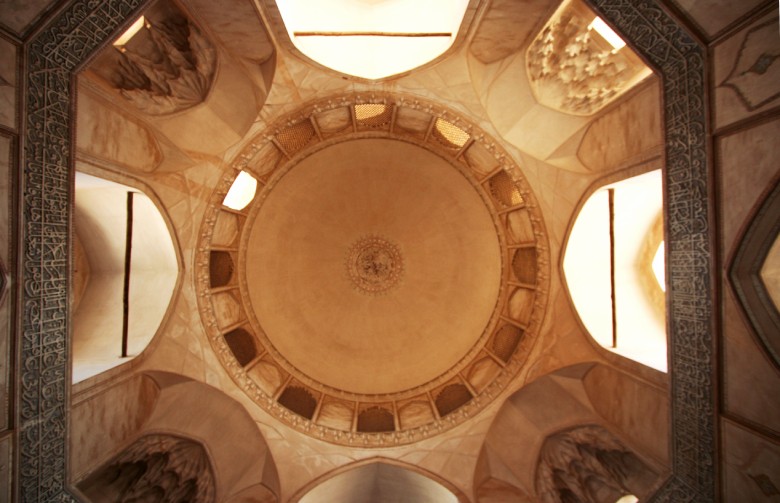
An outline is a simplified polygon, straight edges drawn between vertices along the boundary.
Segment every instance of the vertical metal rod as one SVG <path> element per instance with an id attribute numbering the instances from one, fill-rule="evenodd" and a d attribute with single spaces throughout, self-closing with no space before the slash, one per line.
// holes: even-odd
<path id="1" fill-rule="evenodd" d="M 122 344 L 121 355 L 123 358 L 128 356 L 128 330 L 129 308 L 129 297 L 130 283 L 131 261 L 132 242 L 133 228 L 133 192 L 127 191 L 127 210 L 126 239 L 124 277 L 123 306 Z"/>
<path id="2" fill-rule="evenodd" d="M 617 328 L 616 305 L 616 293 L 615 270 L 615 253 L 614 204 L 614 189 L 609 187 L 608 191 L 609 223 L 610 253 L 610 274 L 611 296 L 612 322 L 612 347 L 617 349 Z"/>

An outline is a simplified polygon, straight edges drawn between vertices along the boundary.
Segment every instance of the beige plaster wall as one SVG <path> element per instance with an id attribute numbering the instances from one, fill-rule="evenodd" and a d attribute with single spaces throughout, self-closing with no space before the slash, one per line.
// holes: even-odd
<path id="1" fill-rule="evenodd" d="M 70 444 L 71 479 L 75 482 L 84 477 L 114 455 L 127 444 L 131 443 L 148 418 L 155 406 L 160 391 L 158 385 L 150 378 L 141 374 L 136 374 L 114 382 L 110 387 L 97 392 L 88 391 L 74 394 L 72 398 Z"/>

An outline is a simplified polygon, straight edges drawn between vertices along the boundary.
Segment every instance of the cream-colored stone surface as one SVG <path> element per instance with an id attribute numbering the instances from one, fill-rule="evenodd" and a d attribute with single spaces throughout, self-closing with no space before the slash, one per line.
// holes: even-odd
<path id="1" fill-rule="evenodd" d="M 663 440 L 669 437 L 669 415 L 668 394 L 665 389 L 637 379 L 627 374 L 604 365 L 599 364 L 590 369 L 582 382 L 595 411 L 624 436 L 626 440 L 660 464 L 669 466 L 669 443 Z"/>
<path id="2" fill-rule="evenodd" d="M 488 463 L 490 476 L 530 494 L 535 494 L 534 482 L 536 462 L 541 445 L 548 434 L 579 424 L 593 424 L 599 422 L 599 418 L 589 405 L 582 389 L 576 391 L 574 395 L 565 387 L 565 383 L 548 376 L 530 384 L 514 394 L 503 406 L 492 424 L 484 445 L 484 462 Z"/>
<path id="3" fill-rule="evenodd" d="M 482 63 L 489 64 L 509 56 L 519 51 L 541 27 L 542 22 L 555 6 L 553 2 L 549 2 L 545 0 L 534 0 L 520 3 L 513 0 L 496 0 L 491 2 L 470 44 L 470 51 Z"/>
<path id="4" fill-rule="evenodd" d="M 661 119 L 662 105 L 660 83 L 657 78 L 652 77 L 651 81 L 643 85 L 640 91 L 621 104 L 590 124 L 582 139 L 577 152 L 580 161 L 591 170 L 598 172 L 611 171 L 617 168 L 626 166 L 647 156 L 649 152 L 660 155 L 663 142 Z"/>
<path id="5" fill-rule="evenodd" d="M 154 134 L 148 126 L 97 96 L 87 86 L 81 85 L 79 89 L 79 94 L 76 129 L 77 147 L 82 155 L 94 157 L 131 172 L 151 173 L 157 169 L 163 160 L 163 152 Z"/>
<path id="6" fill-rule="evenodd" d="M 1 37 L 0 38 L 0 124 L 11 129 L 16 129 L 17 103 L 17 48 L 15 44 Z"/>
<path id="7" fill-rule="evenodd" d="M 412 470 L 395 465 L 378 462 L 359 466 L 341 473 L 319 484 L 304 495 L 299 501 L 303 503 L 317 503 L 327 501 L 350 503 L 360 503 L 364 502 L 385 503 L 404 501 L 426 501 L 446 503 L 455 503 L 459 501 L 456 495 L 440 484 Z"/>
<path id="8" fill-rule="evenodd" d="M 535 495 L 536 461 L 545 438 L 551 434 L 577 425 L 592 424 L 607 424 L 597 410 L 602 408 L 591 401 L 593 395 L 587 391 L 588 384 L 583 381 L 594 367 L 586 363 L 560 369 L 529 384 L 513 394 L 504 404 L 498 413 L 488 433 L 475 474 L 475 489 L 478 495 L 482 492 L 483 485 L 519 496 L 524 494 Z M 630 428 L 622 429 L 630 424 L 617 425 L 613 423 L 609 429 L 647 463 L 651 466 L 657 466 L 658 460 L 652 460 L 652 453 L 642 449 L 631 436 Z M 636 397 L 631 389 L 628 400 L 641 400 L 642 391 Z M 612 390 L 605 389 L 599 391 L 606 394 Z"/>
<path id="9" fill-rule="evenodd" d="M 737 21 L 752 10 L 762 4 L 762 0 L 746 0 L 738 2 L 727 0 L 672 0 L 677 4 L 700 26 L 709 37 L 713 37 L 733 23 Z"/>
<path id="10" fill-rule="evenodd" d="M 737 423 L 724 419 L 720 422 L 723 451 L 721 467 L 724 473 L 722 487 L 724 501 L 746 503 L 772 502 L 780 500 L 780 454 L 780 445 L 761 436 L 756 435 Z"/>
<path id="11" fill-rule="evenodd" d="M 753 22 L 740 31 L 714 46 L 713 53 L 713 78 L 716 127 L 723 127 L 738 121 L 771 109 L 780 103 L 780 34 L 778 30 L 778 10 L 775 10 Z"/>
<path id="12" fill-rule="evenodd" d="M 547 160 L 563 143 L 566 139 L 573 135 L 588 123 L 587 118 L 570 115 L 550 109 L 538 103 L 534 97 L 528 82 L 524 53 L 519 52 L 491 65 L 483 65 L 473 58 L 470 62 L 470 69 L 473 74 L 477 73 L 485 75 L 481 78 L 471 77 L 477 92 L 489 118 L 504 139 L 521 150 L 541 160 Z"/>
<path id="13" fill-rule="evenodd" d="M 491 478 L 480 484 L 475 493 L 475 503 L 506 503 L 510 502 L 523 503 L 531 503 L 533 500 L 523 491 L 507 483 L 500 480 Z"/>
<path id="14" fill-rule="evenodd" d="M 256 90 L 252 82 L 240 66 L 228 54 L 222 53 L 218 60 L 218 66 L 211 89 L 204 102 L 184 112 L 170 116 L 150 117 L 149 122 L 157 128 L 183 150 L 197 154 L 217 155 L 239 141 L 250 126 L 262 105 L 257 99 Z"/>
<path id="15" fill-rule="evenodd" d="M 198 382 L 186 381 L 164 386 L 155 407 L 144 429 L 150 432 L 164 432 L 181 435 L 200 441 L 207 447 L 217 483 L 216 501 L 223 501 L 233 494 L 260 483 L 277 493 L 279 489 L 275 468 L 266 443 L 248 414 L 235 402 L 216 389 Z"/>
<path id="16" fill-rule="evenodd" d="M 3 0 L 0 4 L 0 22 L 9 28 L 17 34 L 20 34 L 28 28 L 47 9 L 55 3 L 53 0 Z"/>
<path id="17" fill-rule="evenodd" d="M 239 0 L 231 3 L 229 8 L 207 0 L 184 0 L 183 2 L 197 18 L 203 20 L 203 23 L 208 25 L 210 31 L 224 46 L 231 53 L 239 56 L 247 61 L 247 65 L 261 65 L 270 59 L 274 52 L 274 47 L 266 32 L 254 3 L 250 0 Z"/>
<path id="18" fill-rule="evenodd" d="M 73 264 L 72 295 L 71 296 L 71 308 L 73 312 L 76 312 L 89 282 L 90 272 L 89 260 L 79 238 L 77 232 L 72 235 L 73 256 L 72 260 Z"/>
<path id="19" fill-rule="evenodd" d="M 581 116 L 591 116 L 613 102 L 648 76 L 652 72 L 629 46 L 619 44 L 614 41 L 608 41 L 593 24 L 597 16 L 589 5 L 579 0 L 568 0 L 560 5 L 528 46 L 525 52 L 528 77 L 534 97 L 541 104 L 564 113 Z"/>
<path id="20" fill-rule="evenodd" d="M 79 480 L 102 463 L 109 459 L 128 443 L 145 423 L 152 412 L 159 394 L 159 389 L 152 379 L 142 375 L 136 375 L 114 383 L 108 388 L 95 393 L 88 391 L 75 394 L 72 399 L 70 441 L 71 447 L 69 451 L 72 479 Z"/>

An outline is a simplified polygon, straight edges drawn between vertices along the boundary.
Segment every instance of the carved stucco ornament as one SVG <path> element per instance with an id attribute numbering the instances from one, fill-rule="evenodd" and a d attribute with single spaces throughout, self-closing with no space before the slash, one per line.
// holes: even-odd
<path id="1" fill-rule="evenodd" d="M 572 0 L 562 4 L 529 46 L 526 53 L 527 74 L 535 97 L 542 104 L 556 110 L 569 114 L 585 116 L 595 113 L 627 91 L 651 72 L 629 48 L 615 49 L 589 26 L 596 16 L 580 0 Z"/>
<path id="2" fill-rule="evenodd" d="M 216 487 L 212 465 L 207 452 L 201 444 L 193 440 L 165 434 L 153 434 L 138 438 L 134 442 L 113 458 L 98 468 L 86 478 L 78 484 L 81 491 L 94 503 L 153 501 L 204 503 L 211 503 L 215 501 Z"/>
<path id="3" fill-rule="evenodd" d="M 346 264 L 347 271 L 353 284 L 359 291 L 369 294 L 379 294 L 392 288 L 400 281 L 403 271 L 403 259 L 402 254 L 398 246 L 384 238 L 376 236 L 370 236 L 360 239 L 349 248 Z"/>
<path id="4" fill-rule="evenodd" d="M 185 110 L 204 102 L 210 90 L 216 73 L 217 53 L 215 46 L 192 20 L 176 6 L 169 2 L 160 2 L 144 12 L 144 26 L 124 44 L 99 55 L 93 67 L 94 71 L 118 93 L 142 112 L 154 116 L 166 115 Z"/>
<path id="5" fill-rule="evenodd" d="M 595 503 L 618 501 L 621 497 L 631 494 L 643 499 L 651 493 L 659 474 L 603 427 L 595 425 L 586 425 L 559 432 L 549 436 L 542 445 L 537 468 L 537 492 L 544 503 Z"/>

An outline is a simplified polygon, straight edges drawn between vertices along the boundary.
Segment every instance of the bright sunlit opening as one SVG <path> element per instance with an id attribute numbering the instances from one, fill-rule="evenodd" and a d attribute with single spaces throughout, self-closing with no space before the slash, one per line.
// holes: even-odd
<path id="1" fill-rule="evenodd" d="M 613 47 L 614 51 L 622 49 L 626 44 L 621 37 L 608 26 L 600 17 L 596 17 L 588 27 L 589 30 L 593 29 L 607 41 Z"/>
<path id="2" fill-rule="evenodd" d="M 318 0 L 277 0 L 278 7 L 292 42 L 301 52 L 320 64 L 343 73 L 369 79 L 378 79 L 408 71 L 429 62 L 445 52 L 454 42 L 466 11 L 468 0 L 396 0 L 392 1 L 336 0 L 325 2 Z"/>
<path id="3" fill-rule="evenodd" d="M 620 498 L 616 503 L 636 503 L 638 502 L 638 498 L 634 495 L 628 494 L 630 495 L 625 495 Z"/>
<path id="4" fill-rule="evenodd" d="M 567 286 L 576 310 L 583 324 L 595 341 L 603 347 L 665 373 L 667 361 L 665 314 L 657 309 L 647 291 L 647 285 L 652 285 L 651 259 L 654 271 L 658 266 L 663 272 L 664 252 L 651 248 L 645 253 L 647 240 L 662 209 L 663 199 L 661 170 L 655 170 L 601 188 L 592 194 L 583 205 L 570 232 L 564 255 L 563 268 Z M 609 189 L 613 191 L 611 204 Z"/>
<path id="5" fill-rule="evenodd" d="M 257 180 L 246 172 L 242 171 L 236 178 L 223 201 L 223 205 L 238 211 L 243 210 L 254 198 L 257 188 Z"/>
<path id="6" fill-rule="evenodd" d="M 661 289 L 661 290 L 665 292 L 665 249 L 663 240 L 657 250 L 654 256 L 652 263 L 652 269 L 655 277 Z"/>
<path id="7" fill-rule="evenodd" d="M 141 16 L 112 44 L 116 47 L 120 47 L 125 45 L 135 35 L 142 29 L 145 23 L 145 19 L 144 16 Z"/>

